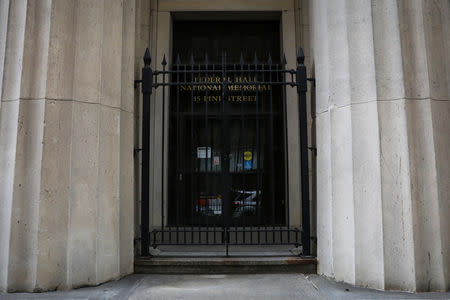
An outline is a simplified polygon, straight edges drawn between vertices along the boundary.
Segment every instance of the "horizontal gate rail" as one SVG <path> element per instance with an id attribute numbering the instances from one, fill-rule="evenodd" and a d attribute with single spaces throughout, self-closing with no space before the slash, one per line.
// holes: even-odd
<path id="1" fill-rule="evenodd" d="M 250 245 L 292 245 L 297 248 L 300 244 L 299 236 L 302 232 L 296 228 L 283 228 L 279 229 L 265 228 L 225 228 L 209 229 L 196 227 L 195 229 L 189 228 L 166 228 L 163 230 L 153 230 L 151 233 L 153 238 L 152 243 L 153 246 L 166 245 L 164 246 L 197 245 Z M 221 238 L 227 234 L 231 235 L 229 241 L 222 241 Z M 193 238 L 190 237 L 193 232 Z"/>
<path id="2" fill-rule="evenodd" d="M 227 55 L 223 51 L 220 63 L 210 63 L 206 54 L 203 62 L 197 64 L 191 54 L 189 63 L 181 63 L 180 57 L 169 67 L 164 55 L 160 70 L 152 70 L 149 49 L 145 54 L 141 80 L 143 96 L 141 214 L 141 254 L 148 255 L 150 246 L 169 245 L 226 245 L 228 255 L 228 245 L 285 245 L 302 246 L 304 255 L 310 255 L 310 233 L 308 156 L 306 110 L 306 71 L 303 52 L 300 47 L 297 57 L 297 69 L 287 69 L 285 56 L 280 63 L 273 63 L 270 53 L 267 61 L 259 61 L 256 54 L 252 63 L 245 63 L 242 54 L 238 63 L 227 62 Z M 150 97 L 153 89 L 163 88 L 158 101 L 162 101 L 162 163 L 164 164 L 165 127 L 165 98 L 170 95 L 169 110 L 169 129 L 176 135 L 169 135 L 169 147 L 170 163 L 175 166 L 170 169 L 173 186 L 169 188 L 170 204 L 165 202 L 164 165 L 162 167 L 161 226 L 150 230 L 149 213 L 149 177 Z M 286 87 L 297 88 L 299 104 L 299 116 L 301 187 L 302 227 L 298 228 L 290 226 L 287 187 L 280 187 L 275 178 L 287 178 L 287 168 L 292 166 L 287 164 L 286 142 Z M 284 159 L 284 167 L 275 161 L 275 153 Z M 284 127 L 281 135 L 274 128 Z M 215 193 L 207 192 L 215 187 Z"/>

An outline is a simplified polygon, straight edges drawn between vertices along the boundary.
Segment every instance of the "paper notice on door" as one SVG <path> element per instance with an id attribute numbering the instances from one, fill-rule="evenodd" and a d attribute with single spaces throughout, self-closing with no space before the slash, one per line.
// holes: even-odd
<path id="1" fill-rule="evenodd" d="M 197 158 L 201 159 L 210 158 L 211 158 L 211 147 L 197 147 Z"/>
<path id="2" fill-rule="evenodd" d="M 220 160 L 219 156 L 214 156 L 213 159 L 213 165 L 215 166 L 219 166 L 220 162 Z"/>

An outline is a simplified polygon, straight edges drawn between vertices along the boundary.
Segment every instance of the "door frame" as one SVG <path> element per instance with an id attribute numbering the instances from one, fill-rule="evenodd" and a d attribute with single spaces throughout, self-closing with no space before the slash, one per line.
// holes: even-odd
<path id="1" fill-rule="evenodd" d="M 172 46 L 172 28 L 173 20 L 179 18 L 217 18 L 219 10 L 223 18 L 234 18 L 238 17 L 242 20 L 254 20 L 259 17 L 279 16 L 280 24 L 281 49 L 285 54 L 288 63 L 287 68 L 295 69 L 296 55 L 296 44 L 295 19 L 293 1 L 277 1 L 263 0 L 259 3 L 245 3 L 235 0 L 225 2 L 221 1 L 201 0 L 196 2 L 189 8 L 185 1 L 173 0 L 158 2 L 158 10 L 155 14 L 156 20 L 151 42 L 152 48 L 152 68 L 156 67 L 166 53 L 166 59 L 170 65 Z M 168 139 L 164 139 L 164 146 L 161 142 L 163 133 L 168 138 L 169 131 L 169 104 L 166 100 L 164 111 L 166 117 L 162 116 L 163 108 L 161 102 L 154 100 L 161 97 L 163 88 L 157 90 L 152 95 L 150 110 L 150 180 L 149 184 L 150 194 L 149 212 L 150 216 L 150 229 L 160 227 L 162 215 L 160 211 L 165 211 L 167 216 L 167 207 L 161 207 L 161 197 L 165 197 L 163 203 L 168 203 L 167 192 L 168 184 Z M 298 122 L 299 118 L 296 88 L 286 87 L 286 100 L 287 146 L 287 176 L 286 180 L 288 194 L 290 226 L 301 226 L 301 211 L 300 168 L 291 166 L 300 166 L 299 151 L 300 147 Z M 204 6 L 212 10 L 203 12 Z M 162 119 L 166 121 L 162 127 Z M 170 93 L 167 87 L 165 93 Z"/>

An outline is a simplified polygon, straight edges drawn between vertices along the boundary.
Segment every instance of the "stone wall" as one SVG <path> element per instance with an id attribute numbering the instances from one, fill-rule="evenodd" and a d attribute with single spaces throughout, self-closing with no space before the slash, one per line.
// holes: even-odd
<path id="1" fill-rule="evenodd" d="M 450 177 L 450 13 L 448 0 L 347 0 L 319 1 L 311 1 L 313 60 L 316 81 L 317 159 L 317 211 L 319 272 L 345 282 L 382 289 L 397 289 L 415 291 L 448 290 L 450 286 Z"/>
<path id="2" fill-rule="evenodd" d="M 0 1 L 0 242 L 0 290 L 15 291 L 35 291 L 97 284 L 133 272 L 134 190 L 133 156 L 134 138 L 134 81 L 135 0 L 58 1 L 44 0 L 35 1 L 17 0 Z"/>
<path id="3" fill-rule="evenodd" d="M 313 221 L 317 211 L 317 225 L 319 272 L 340 281 L 382 289 L 423 290 L 448 290 L 450 286 L 450 150 L 450 5 L 448 0 L 287 0 L 229 1 L 194 0 L 188 10 L 264 10 L 281 11 L 288 21 L 283 23 L 283 34 L 294 32 L 296 45 L 305 48 L 309 76 L 316 78 L 316 86 L 308 96 L 309 109 L 310 146 L 317 144 L 317 158 L 311 163 Z M 133 236 L 139 237 L 139 159 L 133 159 L 133 147 L 139 145 L 139 94 L 133 89 L 133 80 L 139 77 L 145 47 L 158 55 L 169 46 L 169 35 L 160 36 L 167 28 L 158 28 L 157 24 L 170 24 L 170 7 L 186 7 L 185 0 L 2 0 L 0 7 L 0 291 L 34 291 L 94 285 L 131 273 L 133 269 Z M 157 118 L 152 118 L 152 138 L 158 140 L 162 130 Z M 158 157 L 158 144 L 153 144 L 153 169 L 162 164 Z M 294 42 L 288 39 L 289 56 L 295 57 Z M 154 176 L 150 184 L 158 188 L 160 178 Z M 153 101 L 151 110 L 158 112 L 162 106 Z M 158 198 L 160 190 L 153 188 L 153 195 Z"/>

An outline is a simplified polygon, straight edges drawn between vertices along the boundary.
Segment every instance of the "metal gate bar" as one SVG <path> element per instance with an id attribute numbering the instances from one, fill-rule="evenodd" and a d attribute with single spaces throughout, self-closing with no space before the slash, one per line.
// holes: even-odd
<path id="1" fill-rule="evenodd" d="M 286 59 L 274 64 L 270 55 L 267 62 L 259 62 L 255 52 L 253 63 L 245 63 L 242 54 L 239 63 L 228 64 L 226 52 L 222 52 L 221 64 L 210 63 L 206 54 L 204 62 L 195 64 L 192 54 L 189 63 L 182 63 L 179 54 L 174 65 L 166 70 L 167 63 L 165 55 L 161 63 L 162 69 L 153 71 L 150 66 L 150 54 L 147 48 L 144 58 L 145 65 L 142 71 L 143 113 L 142 176 L 141 192 L 142 198 L 141 223 L 141 253 L 148 256 L 150 243 L 154 247 L 161 245 L 225 245 L 228 253 L 228 245 L 303 245 L 303 255 L 310 255 L 309 192 L 306 109 L 306 71 L 303 52 L 300 47 L 297 58 L 297 69 L 286 69 Z M 164 194 L 164 165 L 162 169 L 161 227 L 149 231 L 149 106 L 152 89 L 162 88 L 163 125 L 162 148 L 163 156 L 165 140 L 164 127 L 166 88 L 169 86 L 176 112 L 170 111 L 169 124 L 175 128 L 175 144 L 171 147 L 176 147 L 175 164 L 175 198 L 177 206 L 172 221 L 168 220 L 170 213 L 165 217 L 166 204 Z M 285 165 L 287 160 L 286 145 L 286 86 L 297 87 L 299 103 L 299 124 L 301 155 L 302 229 L 290 227 L 289 212 L 288 189 L 286 183 L 284 187 L 284 208 L 285 217 L 277 221 L 276 186 L 275 177 L 279 169 L 275 168 L 274 154 L 280 151 L 280 146 L 275 147 L 275 138 L 280 139 L 274 132 L 275 118 L 282 120 L 282 136 Z M 220 180 L 222 191 L 219 198 L 211 199 L 208 193 L 201 199 L 199 180 L 201 175 L 207 188 L 214 182 L 213 161 L 216 166 L 213 148 L 215 137 L 214 130 L 220 122 Z M 238 205 L 237 212 L 242 208 L 242 224 L 232 223 L 230 190 L 233 183 L 230 173 L 230 166 L 237 172 L 241 169 L 236 200 L 251 193 L 249 197 L 233 202 Z M 200 159 L 200 148 L 194 139 L 200 139 L 195 132 L 201 130 L 198 126 L 202 121 L 204 128 L 204 135 L 210 147 L 203 147 L 205 157 L 203 165 Z M 221 216 L 220 226 L 207 215 L 203 219 L 201 213 L 203 202 L 207 203 L 207 208 L 219 211 Z M 253 98 L 255 103 L 255 110 L 244 112 L 246 96 L 250 99 L 244 89 L 250 87 L 256 87 Z M 250 147 L 243 144 L 244 134 L 248 126 L 255 126 L 256 134 Z M 230 131 L 236 122 L 239 130 L 238 146 L 231 150 Z M 189 107 L 182 103 L 180 92 L 183 87 L 190 87 L 190 102 Z M 246 175 L 254 173 L 256 182 L 256 191 L 247 190 Z M 201 96 L 193 92 L 205 86 L 204 95 L 205 103 L 202 111 L 195 106 L 196 101 L 201 103 Z M 274 87 L 281 96 L 282 108 L 275 112 L 274 103 Z M 236 96 L 232 90 L 238 90 L 240 95 L 239 110 L 233 112 L 231 104 Z M 269 207 L 263 207 L 263 188 L 268 183 Z M 214 102 L 210 104 L 210 91 L 220 91 L 220 93 L 212 93 L 212 99 L 216 99 L 220 94 L 220 109 L 214 109 Z M 250 222 L 246 209 L 251 209 L 256 217 L 256 222 Z M 182 149 L 189 149 L 189 158 L 186 162 Z M 215 77 L 221 80 L 202 82 L 202 75 L 205 80 Z M 256 169 L 247 161 L 256 159 Z M 262 217 L 267 217 L 269 208 L 270 222 L 263 221 Z M 287 167 L 283 167 L 283 173 L 287 182 Z M 186 220 L 186 210 L 190 210 L 190 221 Z M 187 194 L 183 191 L 189 190 L 190 198 L 186 198 Z M 216 200 L 214 206 L 210 205 L 211 200 Z M 264 137 L 264 148 L 260 137 Z M 200 174 L 204 164 L 204 175 Z M 189 177 L 189 188 L 185 183 Z M 264 171 L 261 165 L 264 157 Z M 269 92 L 263 92 L 265 86 Z M 190 135 L 187 141 L 186 131 Z M 197 159 L 194 158 L 197 147 Z M 266 162 L 269 155 L 269 166 Z M 269 175 L 270 182 L 266 182 Z"/>

